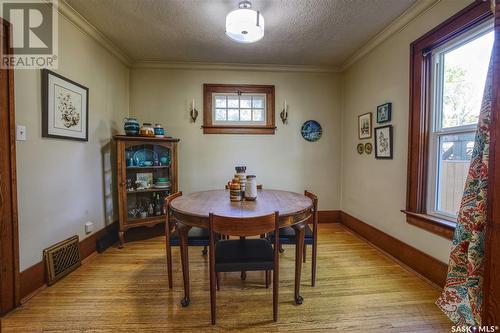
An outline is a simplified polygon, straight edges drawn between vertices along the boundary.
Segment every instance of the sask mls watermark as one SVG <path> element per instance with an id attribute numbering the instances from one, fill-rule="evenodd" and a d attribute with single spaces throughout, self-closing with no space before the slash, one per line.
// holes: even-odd
<path id="1" fill-rule="evenodd" d="M 57 69 L 58 65 L 58 15 L 57 10 L 58 0 L 0 0 L 0 16 L 5 20 L 12 24 L 12 43 L 8 49 L 1 49 L 1 60 L 0 67 L 5 68 L 28 69 L 38 69 L 42 68 Z M 5 48 L 4 43 L 1 43 L 0 48 Z"/>

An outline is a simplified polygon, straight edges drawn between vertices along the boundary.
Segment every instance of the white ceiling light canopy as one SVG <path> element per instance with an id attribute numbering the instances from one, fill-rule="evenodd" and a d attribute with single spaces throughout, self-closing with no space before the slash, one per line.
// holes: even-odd
<path id="1" fill-rule="evenodd" d="M 244 0 L 239 2 L 239 8 L 230 12 L 226 17 L 226 35 L 233 40 L 240 43 L 253 43 L 258 41 L 264 37 L 264 19 L 260 12 L 251 9 L 252 6 L 249 0 Z"/>

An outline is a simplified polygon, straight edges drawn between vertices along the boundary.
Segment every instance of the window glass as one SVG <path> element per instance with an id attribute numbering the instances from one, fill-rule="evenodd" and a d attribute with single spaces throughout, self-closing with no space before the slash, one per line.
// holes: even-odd
<path id="1" fill-rule="evenodd" d="M 220 124 L 231 124 L 235 123 L 246 124 L 265 124 L 266 120 L 266 94 L 230 94 L 214 93 L 214 98 L 215 102 L 213 108 L 213 122 Z"/>
<path id="2" fill-rule="evenodd" d="M 452 215 L 456 215 L 459 209 L 462 196 L 471 158 L 472 150 L 474 144 L 475 132 L 462 134 L 452 135 L 444 135 L 439 137 L 439 148 L 438 177 L 439 181 L 438 186 L 438 195 L 437 210 Z"/>
<path id="3" fill-rule="evenodd" d="M 478 38 L 456 48 L 444 53 L 444 78 L 443 91 L 442 122 L 441 126 L 444 128 L 474 124 L 476 124 L 478 120 L 484 87 L 486 77 L 493 43 L 494 32 L 492 31 L 483 35 Z"/>

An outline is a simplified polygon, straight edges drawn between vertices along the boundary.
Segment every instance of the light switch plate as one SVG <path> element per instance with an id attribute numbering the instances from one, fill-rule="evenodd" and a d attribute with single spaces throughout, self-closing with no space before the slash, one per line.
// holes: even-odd
<path id="1" fill-rule="evenodd" d="M 16 128 L 16 140 L 21 141 L 26 141 L 26 126 L 22 125 L 17 125 Z"/>

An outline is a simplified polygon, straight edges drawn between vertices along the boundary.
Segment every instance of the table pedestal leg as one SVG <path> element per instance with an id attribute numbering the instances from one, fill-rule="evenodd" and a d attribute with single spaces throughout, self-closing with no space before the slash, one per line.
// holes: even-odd
<path id="1" fill-rule="evenodd" d="M 295 232 L 296 245 L 295 246 L 296 250 L 295 259 L 295 302 L 298 306 L 303 303 L 303 298 L 300 294 L 300 285 L 302 265 L 303 255 L 304 242 L 305 230 L 305 223 L 301 223 L 299 224 L 293 225 Z"/>
<path id="2" fill-rule="evenodd" d="M 188 306 L 190 302 L 190 293 L 189 270 L 188 247 L 188 233 L 191 227 L 181 223 L 177 221 L 177 230 L 179 238 L 181 259 L 182 265 L 183 278 L 184 288 L 184 297 L 181 301 L 181 305 L 184 307 Z"/>

